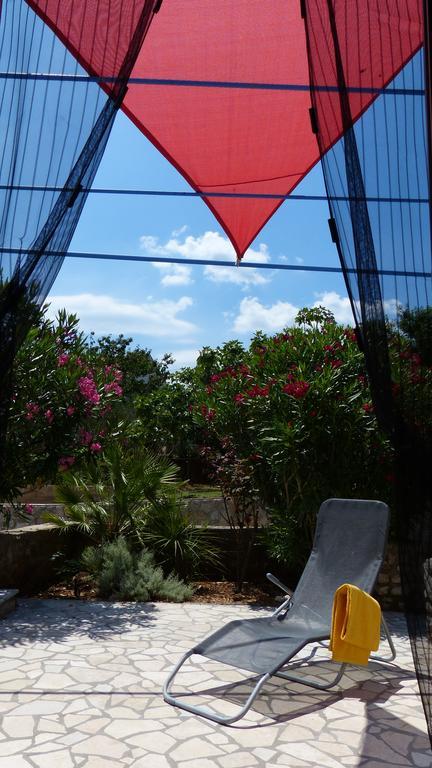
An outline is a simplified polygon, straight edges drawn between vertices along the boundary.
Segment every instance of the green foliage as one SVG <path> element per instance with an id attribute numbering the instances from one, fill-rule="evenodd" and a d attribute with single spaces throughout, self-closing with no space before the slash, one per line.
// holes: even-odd
<path id="1" fill-rule="evenodd" d="M 97 341 L 91 340 L 90 348 L 95 360 L 106 366 L 114 366 L 122 371 L 123 377 L 122 384 L 125 400 L 130 403 L 135 397 L 145 395 L 159 388 L 167 380 L 169 373 L 168 366 L 174 361 L 170 354 L 165 354 L 160 361 L 153 358 L 151 351 L 138 346 L 131 348 L 133 339 L 120 334 L 116 337 L 109 335 L 99 337 Z"/>
<path id="2" fill-rule="evenodd" d="M 48 513 L 44 516 L 45 521 L 53 523 L 64 531 L 77 530 L 84 534 L 94 543 L 98 545 L 116 539 L 119 535 L 139 543 L 148 518 L 157 507 L 165 487 L 176 482 L 177 468 L 165 458 L 138 450 L 125 449 L 119 442 L 112 445 L 97 462 L 91 462 L 80 472 L 71 472 L 64 475 L 57 486 L 57 500 L 64 504 L 64 518 Z"/>
<path id="3" fill-rule="evenodd" d="M 432 366 L 432 308 L 428 307 L 424 307 L 412 310 L 406 309 L 400 313 L 399 322 L 399 326 L 401 330 L 407 337 L 411 347 L 421 358 L 424 365 L 428 366 Z"/>
<path id="4" fill-rule="evenodd" d="M 115 368 L 107 370 L 89 355 L 86 337 L 79 331 L 77 318 L 61 310 L 53 322 L 42 314 L 39 324 L 31 329 L 16 356 L 13 371 L 13 388 L 9 414 L 5 464 L 2 468 L 0 500 L 11 500 L 19 494 L 18 488 L 28 485 L 39 485 L 55 480 L 57 474 L 73 466 L 78 467 L 97 456 L 107 444 L 118 436 L 116 407 L 122 399 L 121 372 Z"/>
<path id="5" fill-rule="evenodd" d="M 432 308 L 424 307 L 413 310 L 404 309 L 399 316 L 399 325 L 389 326 L 389 345 L 393 384 L 393 397 L 397 420 L 404 430 L 417 435 L 426 450 L 430 450 L 432 430 Z"/>
<path id="6" fill-rule="evenodd" d="M 139 438 L 148 448 L 159 451 L 162 449 L 176 459 L 187 459 L 197 454 L 196 444 L 199 440 L 198 433 L 190 408 L 190 404 L 193 398 L 193 386 L 183 373 L 181 380 L 177 375 L 173 375 L 168 382 L 147 396 L 138 397 L 135 401 L 137 418 L 137 431 Z"/>
<path id="7" fill-rule="evenodd" d="M 163 495 L 153 507 L 152 514 L 148 516 L 146 525 L 142 535 L 142 540 L 154 553 L 159 563 L 166 569 L 173 571 L 182 577 L 189 577 L 197 575 L 203 563 L 220 564 L 217 547 L 212 544 L 210 535 L 205 529 L 199 528 L 191 523 L 185 513 L 183 506 L 179 501 L 178 496 L 172 493 Z"/>
<path id="8" fill-rule="evenodd" d="M 89 547 L 84 550 L 82 557 L 82 567 L 94 577 L 101 597 L 113 600 L 133 601 L 164 600 L 175 602 L 181 602 L 192 597 L 193 589 L 172 575 L 165 578 L 161 567 L 156 566 L 152 553 L 144 549 L 137 552 L 132 551 L 125 540 L 120 537 L 114 541 L 104 544 L 99 547 Z"/>
<path id="9" fill-rule="evenodd" d="M 186 368 L 170 376 L 164 384 L 149 394 L 135 399 L 136 413 L 139 421 L 138 434 L 145 445 L 151 448 L 161 448 L 177 460 L 199 459 L 199 448 L 205 440 L 205 432 L 193 416 L 192 407 L 196 399 L 196 391 L 206 383 L 214 370 L 227 366 L 240 364 L 246 354 L 243 345 L 238 341 L 232 340 L 215 349 L 204 347 L 199 356 L 195 368 Z"/>
<path id="10" fill-rule="evenodd" d="M 207 432 L 207 449 L 222 462 L 229 452 L 233 483 L 241 467 L 243 476 L 272 517 L 279 534 L 269 538 L 272 552 L 282 560 L 283 554 L 278 539 L 285 539 L 287 553 L 290 557 L 309 548 L 315 524 L 315 513 L 324 499 L 331 496 L 389 499 L 389 484 L 392 456 L 388 441 L 381 435 L 374 414 L 364 370 L 364 358 L 358 347 L 354 330 L 336 324 L 331 313 L 321 308 L 300 311 L 294 326 L 275 336 L 256 333 L 240 364 L 223 367 L 221 357 L 213 356 L 213 367 L 207 367 L 207 377 L 197 389 L 193 415 L 198 426 Z M 232 499 L 236 493 L 228 489 Z"/>

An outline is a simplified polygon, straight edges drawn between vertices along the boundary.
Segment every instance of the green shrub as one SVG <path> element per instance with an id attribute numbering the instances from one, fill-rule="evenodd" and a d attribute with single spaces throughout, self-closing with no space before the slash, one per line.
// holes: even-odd
<path id="1" fill-rule="evenodd" d="M 184 506 L 176 493 L 164 493 L 153 506 L 152 514 L 147 517 L 146 525 L 141 534 L 141 539 L 155 554 L 158 563 L 166 569 L 174 572 L 184 578 L 193 576 L 198 574 L 202 564 L 207 562 L 216 565 L 220 565 L 220 559 L 218 555 L 218 548 L 212 544 L 210 535 L 206 530 L 191 523 L 185 513 Z"/>
<path id="2" fill-rule="evenodd" d="M 161 567 L 156 566 L 153 554 L 145 549 L 136 553 L 130 550 L 126 541 L 122 537 L 98 547 L 87 547 L 82 554 L 82 567 L 94 577 L 101 597 L 114 600 L 131 601 L 145 601 L 158 599 L 176 602 L 181 602 L 190 598 L 193 593 L 193 589 L 172 575 L 165 577 Z"/>
<path id="3" fill-rule="evenodd" d="M 207 435 L 202 453 L 212 460 L 215 479 L 219 479 L 226 495 L 240 508 L 249 510 L 254 497 L 266 511 L 273 527 L 266 536 L 271 555 L 293 566 L 311 549 L 316 513 L 322 501 L 328 497 L 373 498 L 391 501 L 392 450 L 388 440 L 380 431 L 376 420 L 366 377 L 364 356 L 357 343 L 354 329 L 337 325 L 328 309 L 318 307 L 300 311 L 294 325 L 273 337 L 257 331 L 249 347 L 236 362 L 229 362 L 223 346 L 211 355 L 206 351 L 206 367 L 198 358 L 197 369 L 206 373 L 197 386 L 193 414 L 197 425 Z M 229 482 L 221 482 L 221 466 Z"/>
<path id="4" fill-rule="evenodd" d="M 69 472 L 63 476 L 57 486 L 56 499 L 64 504 L 63 517 L 50 513 L 44 514 L 44 521 L 55 524 L 64 531 L 77 530 L 88 538 L 92 544 L 97 545 L 122 537 L 133 540 L 135 544 L 142 544 L 140 534 L 155 505 L 167 486 L 176 484 L 177 469 L 167 458 L 139 449 L 125 449 L 119 441 L 108 448 L 97 462 L 91 462 L 79 472 Z"/>

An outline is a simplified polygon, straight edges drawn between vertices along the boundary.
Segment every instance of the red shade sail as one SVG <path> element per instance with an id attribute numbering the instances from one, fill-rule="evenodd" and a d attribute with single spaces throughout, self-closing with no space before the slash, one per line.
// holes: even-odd
<path id="1" fill-rule="evenodd" d="M 304 26 L 298 0 L 163 0 L 159 13 L 155 16 L 135 65 L 122 109 L 198 191 L 259 194 L 289 194 L 319 158 L 317 143 L 311 128 L 308 65 Z M 355 120 L 377 95 L 369 90 L 383 88 L 422 44 L 421 0 L 376 0 L 363 6 L 356 0 L 345 0 L 340 17 L 345 44 L 342 53 L 349 62 L 347 87 L 363 90 L 350 93 L 351 113 Z M 122 58 L 122 35 L 127 42 L 143 1 L 122 0 L 69 0 L 31 0 L 30 5 L 43 17 L 89 72 L 106 77 L 114 74 Z M 275 199 L 211 198 L 205 200 L 235 246 L 240 257 L 281 202 Z M 326 129 L 327 148 L 342 134 L 336 92 L 325 92 L 327 122 Z M 134 78 L 182 81 L 182 85 L 132 83 Z M 323 47 L 322 67 L 327 85 L 332 58 Z M 193 84 L 189 81 L 211 81 L 211 86 Z M 330 30 L 321 30 L 325 39 L 331 41 Z"/>

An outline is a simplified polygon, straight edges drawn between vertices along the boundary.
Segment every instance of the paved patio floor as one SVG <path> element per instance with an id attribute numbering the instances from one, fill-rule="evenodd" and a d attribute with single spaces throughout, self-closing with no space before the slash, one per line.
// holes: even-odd
<path id="1" fill-rule="evenodd" d="M 78 601 L 22 600 L 16 612 L 0 622 L 0 768 L 246 768 L 283 766 L 313 768 L 339 768 L 346 765 L 366 768 L 431 767 L 432 758 L 403 618 L 397 614 L 387 616 L 399 651 L 396 661 L 390 665 L 369 664 L 369 668 L 351 668 L 338 691 L 323 693 L 276 679 L 267 685 L 247 716 L 232 727 L 224 727 L 177 710 L 162 701 L 161 686 L 174 662 L 201 637 L 232 618 L 262 615 L 266 611 L 245 606 L 87 603 Z M 212 662 L 202 662 L 180 674 L 179 683 L 210 692 L 199 699 L 213 705 L 216 695 L 224 693 L 224 703 L 216 704 L 220 711 L 232 712 L 252 688 L 242 674 Z M 326 651 L 320 649 L 316 657 L 325 659 L 319 665 L 324 676 L 330 668 Z"/>

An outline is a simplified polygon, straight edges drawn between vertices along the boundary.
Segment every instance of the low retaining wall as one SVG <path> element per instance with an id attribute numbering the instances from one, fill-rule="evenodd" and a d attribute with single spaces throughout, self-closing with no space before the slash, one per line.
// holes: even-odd
<path id="1" fill-rule="evenodd" d="M 23 594 L 33 594 L 56 580 L 57 576 L 55 562 L 51 559 L 54 554 L 66 545 L 68 558 L 76 557 L 82 547 L 82 542 L 78 536 L 65 535 L 54 526 L 49 524 L 41 524 L 0 532 L 0 587 L 5 588 L 18 588 Z M 403 610 L 403 606 L 396 547 L 391 542 L 377 585 L 376 594 L 384 610 Z M 253 545 L 246 580 L 261 581 L 269 569 L 291 588 L 294 588 L 299 575 L 281 567 L 270 560 L 264 546 L 258 542 Z M 221 552 L 222 575 L 228 580 L 236 579 L 237 541 L 235 534 L 230 528 L 218 526 L 206 528 Z M 202 573 L 202 578 L 221 579 L 221 570 L 209 565 Z M 253 532 L 246 529 L 243 533 L 245 548 Z"/>
<path id="2" fill-rule="evenodd" d="M 66 545 L 68 557 L 76 556 L 79 551 L 80 545 L 79 539 L 72 536 L 65 537 L 64 533 L 54 526 L 49 524 L 42 524 L 0 532 L 0 587 L 5 588 L 16 588 L 25 594 L 33 594 L 58 579 L 55 562 L 51 559 L 53 555 Z"/>
<path id="3" fill-rule="evenodd" d="M 3 515 L 0 515 L 0 530 L 11 530 L 32 527 L 42 524 L 44 521 L 43 517 L 45 512 L 53 513 L 61 516 L 63 512 L 63 505 L 54 503 L 39 503 L 35 504 L 31 504 L 32 509 L 32 513 L 24 519 L 16 515 L 12 508 L 9 505 L 10 515 L 10 519 L 8 525 L 5 527 Z M 5 503 L 3 507 L 9 507 Z"/>
<path id="4" fill-rule="evenodd" d="M 227 526 L 226 512 L 223 497 L 205 499 L 193 498 L 187 500 L 186 504 L 186 508 L 188 516 L 193 523 L 197 525 L 206 525 L 218 527 L 223 527 Z M 22 504 L 31 503 L 32 509 L 32 513 L 28 520 L 22 520 L 19 516 L 18 518 L 10 507 L 11 515 L 8 529 L 22 528 L 28 525 L 35 525 L 43 522 L 43 516 L 45 512 L 50 512 L 62 516 L 63 505 L 50 500 L 53 496 L 53 486 L 47 486 L 44 490 L 44 494 L 40 493 L 36 502 L 33 501 L 29 502 L 28 497 L 34 498 L 34 494 L 23 495 L 20 501 Z M 268 520 L 264 512 L 260 512 L 260 523 L 264 526 Z M 3 521 L 0 515 L 0 529 L 3 529 Z"/>

